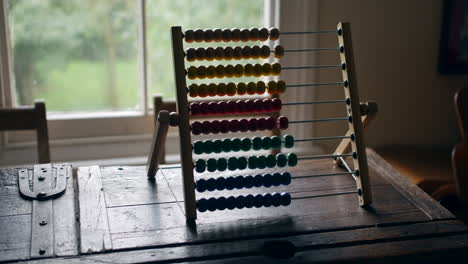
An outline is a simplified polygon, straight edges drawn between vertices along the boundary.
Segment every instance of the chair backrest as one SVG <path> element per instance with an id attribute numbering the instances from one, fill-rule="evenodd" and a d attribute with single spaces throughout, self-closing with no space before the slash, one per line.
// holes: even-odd
<path id="1" fill-rule="evenodd" d="M 39 163 L 50 163 L 50 153 L 48 131 L 46 115 L 46 107 L 44 101 L 35 101 L 34 106 L 15 108 L 0 108 L 0 131 L 25 130 L 36 130 L 38 151 L 38 155 Z"/>
<path id="2" fill-rule="evenodd" d="M 459 198 L 463 201 L 468 204 L 468 135 L 468 88 L 457 91 L 454 97 L 456 114 L 458 124 L 460 132 L 462 138 L 462 142 L 458 144 L 453 148 L 452 157 L 452 165 L 454 173 L 456 186 Z"/>

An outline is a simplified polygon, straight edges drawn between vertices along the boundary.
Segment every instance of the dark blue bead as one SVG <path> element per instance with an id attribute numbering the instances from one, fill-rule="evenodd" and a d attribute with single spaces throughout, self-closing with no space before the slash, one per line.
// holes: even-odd
<path id="1" fill-rule="evenodd" d="M 224 177 L 220 177 L 216 179 L 216 181 L 215 185 L 217 190 L 223 190 L 225 189 L 226 179 Z"/>
<path id="2" fill-rule="evenodd" d="M 263 206 L 263 196 L 260 194 L 258 194 L 254 196 L 253 203 L 254 207 L 259 208 Z"/>
<path id="3" fill-rule="evenodd" d="M 207 186 L 206 184 L 206 180 L 202 179 L 201 179 L 196 182 L 196 189 L 198 192 L 202 192 L 206 191 Z"/>
<path id="4" fill-rule="evenodd" d="M 291 182 L 291 178 L 292 180 L 291 174 L 287 172 L 283 172 L 281 176 L 281 184 L 285 185 L 289 185 Z"/>
<path id="5" fill-rule="evenodd" d="M 235 185 L 235 179 L 232 177 L 228 177 L 226 180 L 225 188 L 228 190 L 233 190 Z"/>
<path id="6" fill-rule="evenodd" d="M 215 211 L 217 208 L 217 202 L 216 198 L 212 198 L 214 197 L 208 199 L 208 210 L 211 211 Z"/>
<path id="7" fill-rule="evenodd" d="M 244 188 L 244 177 L 240 176 L 236 176 L 238 177 L 235 177 L 235 181 L 234 186 L 236 189 L 240 189 Z"/>
<path id="8" fill-rule="evenodd" d="M 198 200 L 197 204 L 198 206 L 198 211 L 203 212 L 207 211 L 208 207 L 208 201 L 206 199 L 202 198 L 203 199 Z"/>
<path id="9" fill-rule="evenodd" d="M 280 206 L 282 201 L 282 198 L 280 193 L 274 192 L 276 193 L 272 193 L 272 205 L 276 207 Z"/>
<path id="10" fill-rule="evenodd" d="M 263 184 L 263 176 L 259 174 L 258 174 L 254 176 L 254 187 L 261 187 Z"/>
<path id="11" fill-rule="evenodd" d="M 226 198 L 221 196 L 222 197 L 217 198 L 216 203 L 216 207 L 218 210 L 222 210 L 226 209 Z"/>
<path id="12" fill-rule="evenodd" d="M 270 174 L 265 174 L 263 177 L 263 186 L 266 187 L 271 187 L 272 185 L 273 180 L 273 176 Z"/>
<path id="13" fill-rule="evenodd" d="M 235 207 L 238 209 L 243 209 L 245 206 L 245 197 L 241 195 L 237 197 L 236 196 Z"/>
<path id="14" fill-rule="evenodd" d="M 282 194 L 281 192 L 281 197 L 282 197 L 281 201 L 281 205 L 286 206 L 290 205 L 291 201 L 291 195 L 289 193 L 283 192 Z"/>
<path id="15" fill-rule="evenodd" d="M 264 194 L 263 195 L 263 206 L 268 207 L 270 207 L 272 205 L 273 199 L 272 195 L 270 193 L 266 193 Z"/>
<path id="16" fill-rule="evenodd" d="M 253 195 L 250 194 L 245 197 L 244 202 L 245 208 L 252 208 L 254 205 L 254 199 L 255 199 Z"/>
<path id="17" fill-rule="evenodd" d="M 211 178 L 207 180 L 206 183 L 207 187 L 206 187 L 208 191 L 214 191 L 216 188 L 216 180 L 213 178 Z"/>
<path id="18" fill-rule="evenodd" d="M 279 173 L 274 173 L 272 176 L 272 184 L 273 186 L 277 186 L 281 185 L 282 175 Z"/>
<path id="19" fill-rule="evenodd" d="M 246 169 L 248 164 L 247 160 L 248 159 L 244 157 L 240 157 L 237 159 L 238 165 L 237 163 L 238 167 L 238 170 L 242 170 Z"/>
<path id="20" fill-rule="evenodd" d="M 236 202 L 236 198 L 233 196 L 231 196 L 227 198 L 226 201 L 226 208 L 230 210 L 233 210 L 235 207 Z"/>
<path id="21" fill-rule="evenodd" d="M 244 179 L 244 187 L 247 188 L 252 188 L 254 185 L 254 179 L 253 177 L 249 175 L 250 176 L 246 176 Z"/>

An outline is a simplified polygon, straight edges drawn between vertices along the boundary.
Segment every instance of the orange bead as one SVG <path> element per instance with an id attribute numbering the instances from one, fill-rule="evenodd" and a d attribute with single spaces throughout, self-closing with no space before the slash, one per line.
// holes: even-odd
<path id="1" fill-rule="evenodd" d="M 221 47 L 217 47 L 214 51 L 216 61 L 217 60 L 222 60 L 224 55 L 224 49 Z"/>
<path id="2" fill-rule="evenodd" d="M 189 87 L 189 95 L 190 97 L 194 97 L 198 96 L 198 85 L 194 84 L 191 84 Z"/>
<path id="3" fill-rule="evenodd" d="M 207 68 L 204 66 L 199 66 L 197 69 L 197 77 L 201 79 L 202 79 L 206 78 L 207 74 Z"/>
<path id="4" fill-rule="evenodd" d="M 225 69 L 223 65 L 219 65 L 217 66 L 216 67 L 216 74 L 215 74 L 217 78 L 223 78 L 225 75 Z"/>
<path id="5" fill-rule="evenodd" d="M 274 41 L 278 39 L 279 39 L 280 33 L 278 29 L 276 28 L 270 28 L 269 34 L 270 38 L 270 40 Z"/>
<path id="6" fill-rule="evenodd" d="M 213 40 L 216 42 L 221 42 L 222 40 L 222 30 L 220 29 L 214 29 L 213 32 Z"/>
<path id="7" fill-rule="evenodd" d="M 194 31 L 189 29 L 190 30 L 186 30 L 184 34 L 185 41 L 188 43 L 192 43 L 194 40 Z"/>
<path id="8" fill-rule="evenodd" d="M 242 59 L 243 56 L 242 49 L 241 47 L 235 47 L 233 50 L 233 58 L 237 60 Z"/>
<path id="9" fill-rule="evenodd" d="M 273 81 L 269 81 L 268 83 L 268 87 L 267 90 L 269 94 L 276 94 L 277 92 L 277 82 Z"/>
<path id="10" fill-rule="evenodd" d="M 197 76 L 197 68 L 193 66 L 190 66 L 187 70 L 187 75 L 188 79 L 192 80 L 196 78 Z"/>
<path id="11" fill-rule="evenodd" d="M 281 46 L 279 45 L 275 47 L 275 51 L 274 55 L 275 53 L 274 57 L 276 58 L 280 58 L 284 56 L 284 48 Z"/>
<path id="12" fill-rule="evenodd" d="M 256 59 L 258 59 L 260 56 L 261 52 L 261 48 L 258 46 L 253 46 L 252 49 L 251 54 L 251 58 Z"/>
<path id="13" fill-rule="evenodd" d="M 194 30 L 194 41 L 197 42 L 202 42 L 204 39 L 204 31 L 201 29 L 198 29 Z"/>
<path id="14" fill-rule="evenodd" d="M 228 42 L 231 41 L 232 37 L 232 33 L 230 29 L 223 29 L 222 32 L 222 39 L 224 42 Z"/>
<path id="15" fill-rule="evenodd" d="M 252 41 L 258 41 L 259 39 L 259 29 L 257 28 L 250 28 L 249 31 L 249 40 Z"/>
<path id="16" fill-rule="evenodd" d="M 196 50 L 193 48 L 191 48 L 186 51 L 186 57 L 187 61 L 192 62 L 196 60 Z"/>
<path id="17" fill-rule="evenodd" d="M 251 58 L 252 54 L 252 50 L 251 47 L 247 46 L 244 46 L 242 49 L 242 55 L 243 59 L 247 59 Z"/>
<path id="18" fill-rule="evenodd" d="M 277 89 L 278 93 L 285 93 L 286 89 L 286 85 L 284 81 L 280 80 L 277 83 Z"/>
<path id="19" fill-rule="evenodd" d="M 240 40 L 243 42 L 248 42 L 250 37 L 250 31 L 247 29 L 241 29 L 240 36 Z"/>
<path id="20" fill-rule="evenodd" d="M 253 74 L 253 65 L 251 64 L 246 64 L 244 67 L 244 75 L 248 77 L 252 76 Z"/>
<path id="21" fill-rule="evenodd" d="M 233 51 L 232 47 L 225 47 L 223 53 L 223 58 L 226 60 L 231 60 L 233 57 Z"/>
<path id="22" fill-rule="evenodd" d="M 271 75 L 272 71 L 272 67 L 271 64 L 267 63 L 266 63 L 262 65 L 262 74 L 265 75 Z"/>
<path id="23" fill-rule="evenodd" d="M 232 41 L 237 42 L 240 40 L 241 33 L 240 29 L 234 28 L 232 30 L 231 28 L 232 37 Z"/>
<path id="24" fill-rule="evenodd" d="M 216 75 L 216 70 L 215 66 L 211 65 L 207 67 L 206 70 L 206 77 L 211 79 L 215 77 Z"/>
<path id="25" fill-rule="evenodd" d="M 208 93 L 208 86 L 205 84 L 200 84 L 198 87 L 198 95 L 201 97 L 206 97 Z"/>
<path id="26" fill-rule="evenodd" d="M 253 75 L 254 77 L 258 77 L 262 76 L 262 65 L 260 64 L 255 64 L 253 67 Z"/>
<path id="27" fill-rule="evenodd" d="M 244 67 L 240 64 L 236 64 L 234 67 L 234 76 L 237 77 L 242 77 L 244 73 Z"/>
<path id="28" fill-rule="evenodd" d="M 269 32 L 267 28 L 262 28 L 260 29 L 259 30 L 259 39 L 260 41 L 264 41 L 268 40 L 269 34 Z"/>
<path id="29" fill-rule="evenodd" d="M 197 60 L 203 60 L 205 57 L 205 49 L 203 48 L 197 48 L 196 51 Z"/>
<path id="30" fill-rule="evenodd" d="M 270 52 L 270 47 L 266 45 L 265 45 L 261 47 L 261 50 L 260 57 L 264 59 L 269 58 L 270 56 L 271 50 Z"/>
<path id="31" fill-rule="evenodd" d="M 275 75 L 280 75 L 281 71 L 281 64 L 277 63 L 274 63 L 272 66 L 272 74 Z"/>
<path id="32" fill-rule="evenodd" d="M 207 30 L 204 30 L 204 41 L 207 42 L 212 42 L 214 38 L 214 34 L 213 30 L 209 29 L 205 29 Z"/>
<path id="33" fill-rule="evenodd" d="M 225 77 L 230 78 L 232 78 L 234 75 L 234 69 L 233 65 L 226 65 L 225 68 Z"/>
<path id="34" fill-rule="evenodd" d="M 205 59 L 209 61 L 215 60 L 214 59 L 215 55 L 214 50 L 212 47 L 210 47 L 206 49 L 205 52 Z"/>

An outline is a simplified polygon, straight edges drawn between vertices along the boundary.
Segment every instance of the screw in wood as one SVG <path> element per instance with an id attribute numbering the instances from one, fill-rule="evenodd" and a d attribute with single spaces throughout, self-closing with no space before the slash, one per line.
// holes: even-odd
<path id="1" fill-rule="evenodd" d="M 43 197 L 47 195 L 47 193 L 43 192 L 41 192 L 37 194 L 37 197 Z"/>
<path id="2" fill-rule="evenodd" d="M 42 176 L 42 175 L 38 177 L 38 180 L 41 181 L 45 180 L 45 176 Z"/>
<path id="3" fill-rule="evenodd" d="M 43 226 L 47 225 L 48 222 L 45 220 L 43 220 L 39 222 L 39 225 Z"/>
<path id="4" fill-rule="evenodd" d="M 46 251 L 45 248 L 40 248 L 39 251 L 40 256 L 41 255 L 45 254 Z"/>

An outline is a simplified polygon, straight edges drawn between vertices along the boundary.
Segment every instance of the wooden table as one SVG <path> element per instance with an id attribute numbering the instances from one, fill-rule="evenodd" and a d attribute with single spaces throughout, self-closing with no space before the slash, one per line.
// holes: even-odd
<path id="1" fill-rule="evenodd" d="M 187 226 L 183 214 L 181 177 L 179 169 L 159 170 L 155 181 L 149 181 L 145 176 L 145 167 L 89 167 L 79 168 L 73 185 L 69 185 L 66 194 L 54 200 L 54 239 L 52 243 L 54 258 L 30 260 L 31 241 L 41 238 L 31 236 L 31 227 L 35 228 L 31 220 L 31 202 L 21 199 L 15 191 L 18 170 L 0 170 L 0 260 L 27 260 L 32 263 L 121 263 L 140 262 L 163 263 L 196 261 L 200 263 L 260 263 L 363 262 L 427 261 L 432 263 L 468 257 L 468 228 L 417 187 L 411 184 L 372 150 L 367 149 L 374 201 L 370 208 L 365 209 L 358 206 L 354 180 L 348 175 L 321 177 L 300 177 L 323 172 L 339 171 L 331 160 L 313 161 L 301 161 L 300 165 L 290 170 L 294 178 L 290 186 L 271 189 L 252 189 L 198 194 L 197 198 L 224 195 L 233 195 L 271 191 L 289 191 L 293 197 L 292 205 L 286 207 L 234 210 L 199 213 L 196 226 Z M 201 177 L 216 177 L 222 173 L 210 173 Z"/>

